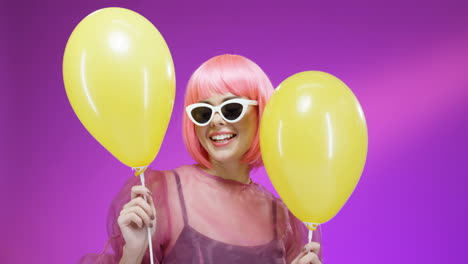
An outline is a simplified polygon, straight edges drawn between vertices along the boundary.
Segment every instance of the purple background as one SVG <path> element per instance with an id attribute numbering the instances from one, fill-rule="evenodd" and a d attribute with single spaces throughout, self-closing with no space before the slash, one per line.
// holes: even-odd
<path id="1" fill-rule="evenodd" d="M 106 214 L 111 200 L 131 172 L 98 144 L 80 123 L 69 104 L 63 85 L 61 68 L 63 52 L 68 38 L 77 23 L 88 14 L 103 7 L 119 6 L 133 9 L 151 20 L 164 36 L 172 52 L 177 76 L 177 96 L 172 119 L 159 155 L 151 167 L 158 169 L 169 169 L 192 162 L 184 147 L 181 135 L 182 100 L 188 78 L 199 64 L 213 56 L 225 53 L 241 54 L 255 61 L 270 77 L 275 86 L 292 74 L 306 70 L 319 70 L 329 72 L 346 82 L 360 100 L 367 119 L 369 131 L 369 149 L 367 163 L 359 185 L 344 208 L 334 219 L 323 225 L 325 263 L 459 263 L 466 258 L 468 228 L 465 213 L 468 208 L 467 176 L 468 80 L 468 5 L 462 1 L 392 1 L 386 4 L 378 4 L 374 1 L 333 1 L 282 1 L 278 4 L 267 1 L 168 1 L 141 0 L 135 1 L 67 1 L 59 0 L 31 1 L 11 0 L 1 2 L 0 86 L 1 150 L 1 227 L 0 258 L 2 263 L 75 263 L 83 253 L 101 251 L 106 239 Z M 263 170 L 254 174 L 256 180 L 272 188 Z"/>

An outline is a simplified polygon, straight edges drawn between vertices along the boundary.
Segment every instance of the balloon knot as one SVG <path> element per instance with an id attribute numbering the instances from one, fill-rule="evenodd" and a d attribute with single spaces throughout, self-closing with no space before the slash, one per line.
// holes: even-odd
<path id="1" fill-rule="evenodd" d="M 132 170 L 136 172 L 135 173 L 134 176 L 138 176 L 146 171 L 146 170 L 148 166 L 143 166 L 139 167 L 132 167 Z"/>
<path id="2" fill-rule="evenodd" d="M 309 230 L 315 231 L 319 225 L 319 223 L 315 223 L 305 222 L 304 223 L 307 227 Z"/>

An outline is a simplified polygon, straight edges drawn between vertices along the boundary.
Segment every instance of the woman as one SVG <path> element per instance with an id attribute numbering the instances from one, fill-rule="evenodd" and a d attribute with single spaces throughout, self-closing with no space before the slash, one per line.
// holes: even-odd
<path id="1" fill-rule="evenodd" d="M 285 205 L 260 185 L 253 183 L 250 177 L 250 171 L 262 165 L 259 143 L 259 121 L 266 103 L 273 90 L 272 84 L 262 70 L 252 61 L 237 55 L 222 55 L 213 58 L 201 65 L 190 78 L 185 98 L 185 111 L 183 123 L 183 137 L 188 150 L 198 164 L 183 166 L 171 171 L 146 171 L 145 177 L 148 188 L 142 187 L 137 177 L 132 177 L 116 197 L 109 213 L 109 243 L 99 256 L 88 256 L 82 259 L 83 263 L 150 263 L 148 250 L 147 227 L 151 229 L 155 263 L 291 263 L 295 264 L 310 263 L 321 264 L 320 231 L 314 233 L 314 241 L 305 245 L 307 231 L 303 224 L 290 213 Z"/>

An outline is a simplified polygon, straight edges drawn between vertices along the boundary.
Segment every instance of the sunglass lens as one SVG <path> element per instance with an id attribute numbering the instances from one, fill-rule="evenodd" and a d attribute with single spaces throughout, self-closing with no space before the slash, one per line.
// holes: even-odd
<path id="1" fill-rule="evenodd" d="M 230 103 L 223 106 L 221 110 L 224 117 L 229 120 L 234 120 L 238 118 L 241 114 L 243 109 L 243 107 L 241 104 L 237 103 Z"/>
<path id="2" fill-rule="evenodd" d="M 198 122 L 202 124 L 203 124 L 209 121 L 210 117 L 211 117 L 212 111 L 210 108 L 206 107 L 195 107 L 191 112 L 192 117 Z"/>

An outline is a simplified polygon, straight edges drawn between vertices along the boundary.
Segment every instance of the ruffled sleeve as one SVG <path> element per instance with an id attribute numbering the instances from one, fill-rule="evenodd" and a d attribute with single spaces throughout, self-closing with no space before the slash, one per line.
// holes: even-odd
<path id="1" fill-rule="evenodd" d="M 114 198 L 110 206 L 107 219 L 107 226 L 108 240 L 100 254 L 87 254 L 80 259 L 79 264 L 104 264 L 119 263 L 122 256 L 122 250 L 125 243 L 124 239 L 117 221 L 123 206 L 131 200 L 131 188 L 136 185 L 142 185 L 139 177 L 132 176 L 125 184 Z M 167 205 L 167 187 L 165 173 L 148 169 L 145 173 L 145 180 L 146 186 L 153 192 L 153 200 L 155 205 L 157 218 L 156 225 L 156 232 L 153 236 L 152 240 L 155 263 L 160 263 L 163 257 L 163 250 L 169 239 L 169 230 L 168 226 L 170 222 Z M 150 263 L 149 254 L 148 249 L 141 263 Z"/>

